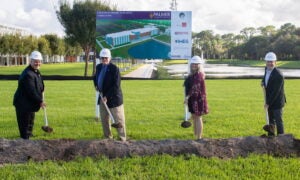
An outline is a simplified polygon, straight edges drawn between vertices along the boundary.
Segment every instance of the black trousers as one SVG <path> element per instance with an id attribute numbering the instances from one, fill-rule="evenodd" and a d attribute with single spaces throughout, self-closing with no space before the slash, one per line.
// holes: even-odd
<path id="1" fill-rule="evenodd" d="M 18 125 L 19 129 L 20 137 L 24 139 L 29 139 L 30 136 L 32 136 L 32 132 L 34 124 L 35 112 L 25 112 L 21 110 L 16 108 L 16 113 Z"/>
<path id="2" fill-rule="evenodd" d="M 277 134 L 284 134 L 284 126 L 282 117 L 283 111 L 282 107 L 281 109 L 274 109 L 276 110 L 270 109 L 268 110 L 269 120 L 269 124 L 277 125 L 276 126 L 277 130 Z M 273 135 L 275 134 L 270 134 Z"/>

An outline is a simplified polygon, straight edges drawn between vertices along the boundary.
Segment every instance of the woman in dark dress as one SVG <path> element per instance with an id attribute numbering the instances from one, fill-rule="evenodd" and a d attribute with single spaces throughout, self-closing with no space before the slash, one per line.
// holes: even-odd
<path id="1" fill-rule="evenodd" d="M 205 77 L 205 75 L 202 64 L 205 62 L 198 56 L 194 56 L 191 60 L 190 67 L 190 73 L 184 83 L 185 89 L 185 99 L 184 103 L 188 105 L 189 112 L 191 112 L 194 126 L 194 134 L 197 140 L 202 138 L 203 128 L 202 114 L 203 115 L 208 114 L 208 108 L 206 96 Z"/>

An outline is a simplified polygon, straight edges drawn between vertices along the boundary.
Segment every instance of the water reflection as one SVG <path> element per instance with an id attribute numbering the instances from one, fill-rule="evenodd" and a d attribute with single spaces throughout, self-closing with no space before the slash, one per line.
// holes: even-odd
<path id="1" fill-rule="evenodd" d="M 229 66 L 226 64 L 205 64 L 204 67 L 207 77 L 222 78 L 239 78 L 237 77 L 246 78 L 251 78 L 249 77 L 259 78 L 263 76 L 264 72 L 264 68 L 262 67 L 249 67 L 233 66 Z M 172 76 L 182 76 L 187 74 L 188 67 L 187 64 L 176 64 L 168 66 L 165 67 Z M 300 78 L 300 69 L 285 69 L 279 68 L 282 72 L 285 77 L 294 78 Z"/>

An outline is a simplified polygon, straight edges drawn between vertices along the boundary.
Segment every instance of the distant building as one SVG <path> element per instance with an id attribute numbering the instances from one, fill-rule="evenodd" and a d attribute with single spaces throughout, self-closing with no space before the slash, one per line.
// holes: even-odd
<path id="1" fill-rule="evenodd" d="M 28 55 L 5 54 L 1 54 L 0 57 L 0 66 L 4 66 L 19 65 L 24 65 L 29 63 L 29 59 Z M 31 34 L 29 30 L 30 29 L 18 27 L 16 26 L 0 24 L 0 36 L 6 35 L 10 35 L 19 34 L 22 36 L 26 36 L 31 35 Z"/>
<path id="2" fill-rule="evenodd" d="M 28 30 L 30 29 L 18 27 L 10 25 L 6 25 L 0 24 L 0 35 L 11 34 L 19 34 L 23 36 L 30 35 L 31 35 L 30 31 Z"/>

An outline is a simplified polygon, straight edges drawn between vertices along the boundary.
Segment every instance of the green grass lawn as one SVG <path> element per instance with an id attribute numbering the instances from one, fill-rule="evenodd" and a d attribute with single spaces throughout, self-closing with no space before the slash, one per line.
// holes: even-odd
<path id="1" fill-rule="evenodd" d="M 157 39 L 164 42 L 169 43 L 171 42 L 171 37 L 168 35 L 159 35 L 153 38 L 156 39 Z"/>
<path id="2" fill-rule="evenodd" d="M 51 75 L 74 76 L 82 76 L 84 75 L 84 71 L 85 63 L 81 62 L 83 63 L 71 63 L 51 64 L 42 64 L 40 69 L 43 76 L 44 75 Z M 19 75 L 24 69 L 27 65 L 23 65 L 21 66 L 10 66 L 8 67 L 4 66 L 0 66 L 0 75 Z M 92 73 L 93 63 L 91 62 L 88 67 L 88 74 L 90 77 Z"/>
<path id="3" fill-rule="evenodd" d="M 42 75 L 47 76 L 55 75 L 68 76 L 82 76 L 84 75 L 84 71 L 85 63 L 64 63 L 60 64 L 42 64 L 41 69 L 40 68 Z M 0 75 L 17 75 L 21 74 L 21 73 L 27 65 L 24 65 L 20 66 L 10 66 L 8 67 L 4 66 L 0 66 Z M 88 73 L 87 71 L 88 76 L 92 76 L 93 67 L 93 63 L 91 61 L 88 66 Z M 130 63 L 120 63 L 116 64 L 119 68 L 130 67 Z M 122 75 L 127 73 L 135 69 L 140 66 L 132 66 L 132 69 L 129 69 L 125 72 L 121 72 Z"/>
<path id="4" fill-rule="evenodd" d="M 253 155 L 247 158 L 240 158 L 228 160 L 213 158 L 206 159 L 191 155 L 175 157 L 167 155 L 150 156 L 108 160 L 105 156 L 94 159 L 88 158 L 81 158 L 68 162 L 56 162 L 48 161 L 36 163 L 16 164 L 6 165 L 0 168 L 0 179 L 188 179 L 300 179 L 300 158 L 280 158 L 276 157 Z M 183 98 L 183 80 L 167 80 L 127 81 L 123 80 L 122 84 L 128 137 L 135 140 L 152 139 L 156 140 L 169 139 L 180 139 L 184 140 L 193 139 L 192 128 L 184 129 L 179 126 L 184 117 Z M 210 113 L 204 117 L 204 138 L 226 138 L 252 136 L 258 136 L 265 132 L 261 129 L 264 124 L 263 98 L 259 80 L 206 80 Z M 54 134 L 46 134 L 40 128 L 43 124 L 43 111 L 37 112 L 34 130 L 35 139 L 57 139 L 61 138 L 82 139 L 102 139 L 101 123 L 94 121 L 95 113 L 94 104 L 95 92 L 91 81 L 45 81 L 46 89 L 46 97 L 49 125 L 54 128 Z M 1 92 L 0 97 L 0 137 L 10 139 L 18 139 L 18 132 L 14 108 L 12 104 L 13 95 L 17 85 L 17 81 L 0 81 Z M 286 86 L 287 104 L 284 110 L 284 122 L 286 133 L 292 133 L 296 138 L 300 138 L 298 114 L 300 108 L 299 95 L 300 80 L 286 80 Z M 112 131 L 115 136 L 116 131 Z"/>

